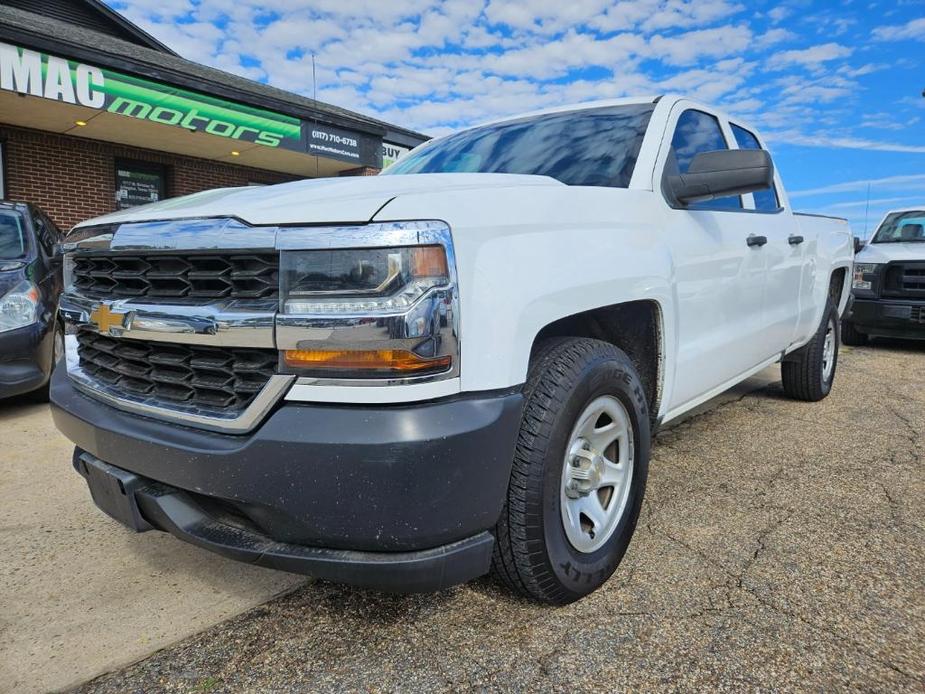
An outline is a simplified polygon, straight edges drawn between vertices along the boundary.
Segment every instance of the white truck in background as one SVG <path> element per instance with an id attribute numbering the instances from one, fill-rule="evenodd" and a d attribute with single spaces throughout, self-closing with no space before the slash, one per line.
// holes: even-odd
<path id="1" fill-rule="evenodd" d="M 925 339 L 925 204 L 918 207 L 892 211 L 886 214 L 868 244 L 858 243 L 853 275 L 852 299 L 842 321 L 842 339 L 845 344 L 859 346 L 867 343 L 870 337 Z"/>
<path id="2" fill-rule="evenodd" d="M 849 297 L 853 248 L 844 220 L 795 214 L 759 136 L 748 124 L 686 98 L 662 96 L 565 107 L 492 123 L 432 140 L 376 177 L 303 181 L 268 187 L 215 190 L 116 213 L 78 225 L 68 237 L 66 290 L 59 309 L 69 325 L 66 365 L 57 370 L 51 390 L 56 425 L 76 444 L 74 463 L 101 509 L 138 531 L 156 528 L 239 560 L 392 591 L 436 590 L 494 570 L 515 590 L 551 604 L 572 602 L 603 584 L 621 561 L 635 528 L 646 484 L 652 431 L 772 363 L 781 362 L 785 392 L 798 399 L 819 400 L 828 394 L 836 373 L 840 315 Z"/>

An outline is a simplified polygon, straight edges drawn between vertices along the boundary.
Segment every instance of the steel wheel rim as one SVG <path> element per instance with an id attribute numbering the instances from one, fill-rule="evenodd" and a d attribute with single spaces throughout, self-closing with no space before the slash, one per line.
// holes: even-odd
<path id="1" fill-rule="evenodd" d="M 562 524 L 567 538 L 574 549 L 583 553 L 591 553 L 601 548 L 612 536 L 624 514 L 629 496 L 634 466 L 634 432 L 628 411 L 616 397 L 607 395 L 596 398 L 586 407 L 578 418 L 567 443 L 560 486 L 560 508 Z"/>
<path id="2" fill-rule="evenodd" d="M 836 329 L 834 323 L 831 319 L 828 323 L 824 341 L 822 363 L 822 374 L 823 382 L 828 382 L 834 369 L 836 346 L 836 339 L 835 341 Z"/>

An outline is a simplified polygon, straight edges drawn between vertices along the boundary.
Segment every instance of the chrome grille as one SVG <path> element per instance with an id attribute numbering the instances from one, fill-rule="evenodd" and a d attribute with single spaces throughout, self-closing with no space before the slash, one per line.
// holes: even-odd
<path id="1" fill-rule="evenodd" d="M 242 410 L 250 404 L 276 372 L 278 355 L 275 350 L 263 349 L 210 347 L 115 338 L 98 334 L 89 329 L 80 329 L 77 334 L 79 366 L 88 375 L 106 385 L 133 396 L 142 396 L 160 401 L 166 406 L 180 405 L 208 410 Z"/>
<path id="2" fill-rule="evenodd" d="M 274 299 L 278 297 L 278 279 L 279 255 L 274 253 L 201 254 L 142 254 L 107 254 L 75 255 L 73 270 L 73 286 L 83 295 L 94 298 L 161 297 L 172 299 L 199 299 L 244 298 Z"/>

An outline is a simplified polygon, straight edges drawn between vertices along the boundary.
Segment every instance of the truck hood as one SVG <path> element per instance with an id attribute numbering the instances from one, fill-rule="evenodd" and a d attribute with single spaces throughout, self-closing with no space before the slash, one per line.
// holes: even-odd
<path id="1" fill-rule="evenodd" d="M 925 261 L 925 243 L 919 242 L 899 242 L 897 243 L 875 243 L 865 245 L 855 258 L 855 262 L 866 263 L 886 263 L 894 261 Z"/>
<path id="2" fill-rule="evenodd" d="M 341 223 L 367 223 L 385 205 L 400 195 L 423 192 L 446 192 L 471 189 L 537 186 L 564 186 L 561 182 L 546 176 L 474 173 L 447 173 L 333 178 L 305 180 L 271 186 L 216 189 L 133 208 L 88 220 L 78 224 L 77 228 L 91 225 L 201 217 L 235 217 L 254 225 Z"/>

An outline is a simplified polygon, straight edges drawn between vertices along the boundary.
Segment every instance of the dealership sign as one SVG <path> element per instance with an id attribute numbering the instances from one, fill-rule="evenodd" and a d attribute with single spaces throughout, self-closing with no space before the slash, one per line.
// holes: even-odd
<path id="1" fill-rule="evenodd" d="M 378 167 L 378 160 L 381 155 L 381 140 L 354 132 L 331 126 L 305 122 L 304 127 L 306 134 L 307 151 L 312 154 L 354 163 L 358 166 L 367 165 L 372 162 Z"/>
<path id="2" fill-rule="evenodd" d="M 410 148 L 383 141 L 382 148 L 382 164 L 383 168 L 387 167 L 394 163 L 400 158 L 409 152 Z"/>
<path id="3" fill-rule="evenodd" d="M 147 121 L 199 131 L 235 140 L 323 156 L 360 165 L 381 166 L 381 139 L 303 120 L 294 117 L 185 90 L 180 88 L 34 51 L 0 42 L 0 89 L 82 106 Z"/>

